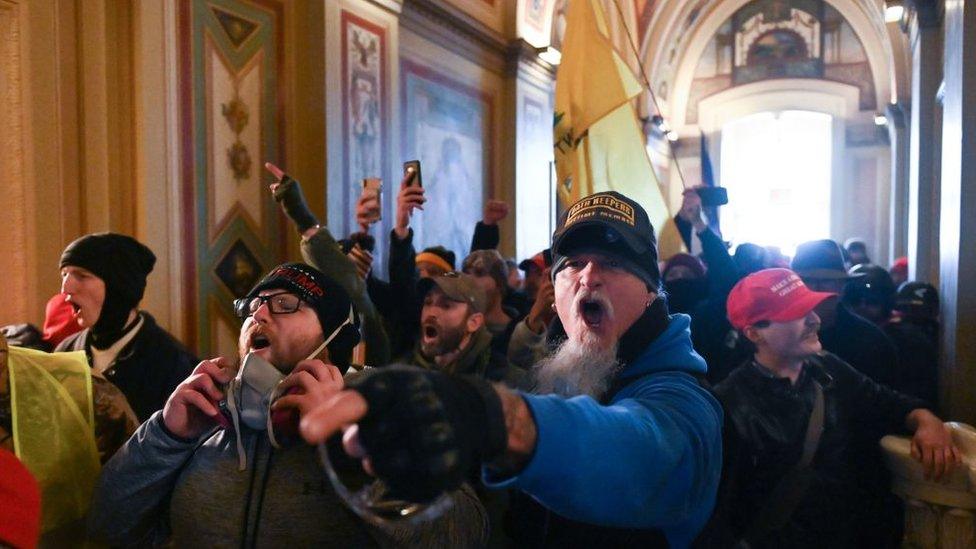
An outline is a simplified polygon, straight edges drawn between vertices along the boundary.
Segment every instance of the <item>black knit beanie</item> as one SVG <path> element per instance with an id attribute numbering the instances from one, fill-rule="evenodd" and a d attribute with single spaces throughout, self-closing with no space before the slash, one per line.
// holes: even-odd
<path id="1" fill-rule="evenodd" d="M 246 297 L 235 301 L 235 308 L 239 317 L 245 318 L 251 314 L 248 308 L 249 300 L 265 290 L 282 289 L 294 293 L 314 309 L 318 318 L 324 337 L 328 337 L 337 329 L 343 327 L 328 346 L 330 359 L 344 374 L 348 367 L 353 348 L 359 343 L 361 336 L 359 319 L 349 295 L 337 281 L 311 266 L 303 263 L 288 263 L 277 266 L 255 285 Z M 352 323 L 342 326 L 352 316 Z"/>
<path id="2" fill-rule="evenodd" d="M 74 266 L 88 270 L 105 283 L 105 297 L 99 317 L 91 331 L 95 345 L 103 348 L 118 339 L 122 333 L 131 310 L 135 309 L 143 298 L 147 277 L 154 267 L 156 258 L 151 250 L 130 236 L 112 233 L 97 233 L 84 236 L 69 244 L 62 254 L 59 267 Z"/>

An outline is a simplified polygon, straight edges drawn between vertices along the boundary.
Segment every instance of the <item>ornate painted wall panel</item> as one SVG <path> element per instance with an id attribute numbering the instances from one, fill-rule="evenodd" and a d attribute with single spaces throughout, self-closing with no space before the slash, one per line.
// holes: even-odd
<path id="1" fill-rule="evenodd" d="M 392 204 L 398 191 L 399 178 L 388 172 L 386 160 L 389 148 L 388 120 L 389 116 L 387 62 L 387 33 L 384 27 L 347 10 L 341 10 L 341 36 L 343 129 L 343 143 L 346 148 L 341 194 L 337 199 L 342 201 L 341 211 L 347 213 L 341 217 L 342 237 L 358 230 L 352 212 L 361 193 L 363 178 L 378 177 L 383 179 L 382 204 L 382 220 L 370 232 L 376 239 L 373 269 L 378 275 L 385 277 L 386 250 L 392 223 Z"/>
<path id="2" fill-rule="evenodd" d="M 863 45 L 851 26 L 835 8 L 820 0 L 758 0 L 745 5 L 723 24 L 707 46 L 698 62 L 688 101 L 687 122 L 698 123 L 698 103 L 705 98 L 735 86 L 775 78 L 809 78 L 830 80 L 852 85 L 860 90 L 860 110 L 871 111 L 877 108 L 874 77 Z"/>
<path id="3" fill-rule="evenodd" d="M 459 263 L 468 253 L 474 226 L 481 219 L 484 196 L 494 196 L 494 182 L 492 145 L 495 135 L 493 124 L 494 96 L 490 93 L 467 86 L 429 67 L 404 59 L 401 63 L 402 125 L 402 159 L 421 159 L 423 179 L 427 200 L 424 211 L 415 213 L 411 224 L 415 232 L 415 248 L 420 249 L 427 246 L 442 245 L 454 251 Z"/>
<path id="4" fill-rule="evenodd" d="M 186 322 L 192 338 L 186 342 L 202 356 L 233 355 L 239 324 L 233 313 L 232 300 L 245 294 L 264 272 L 283 258 L 285 242 L 285 223 L 267 188 L 272 179 L 263 168 L 264 161 L 281 163 L 283 150 L 282 67 L 282 4 L 272 0 L 183 0 L 180 16 L 181 50 L 181 121 L 183 168 L 184 217 L 185 273 L 189 278 L 185 289 Z"/>

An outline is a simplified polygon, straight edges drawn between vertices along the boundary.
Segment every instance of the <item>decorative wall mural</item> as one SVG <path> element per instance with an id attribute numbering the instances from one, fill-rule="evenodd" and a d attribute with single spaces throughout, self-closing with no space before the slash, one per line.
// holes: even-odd
<path id="1" fill-rule="evenodd" d="M 442 245 L 454 251 L 459 259 L 468 255 L 474 225 L 481 219 L 484 194 L 470 189 L 489 189 L 492 184 L 492 159 L 491 146 L 493 135 L 492 120 L 493 96 L 469 87 L 421 65 L 403 59 L 401 63 L 403 114 L 403 160 L 420 158 L 427 201 L 423 211 L 416 214 L 411 224 L 415 232 L 415 246 L 419 248 L 435 245 Z"/>
<path id="2" fill-rule="evenodd" d="M 241 133 L 247 126 L 249 119 L 249 112 L 246 104 L 237 97 L 229 102 L 221 105 L 221 111 L 229 126 L 237 138 L 227 151 L 228 161 L 233 171 L 235 181 L 245 180 L 250 177 L 251 159 L 248 149 L 240 140 Z"/>
<path id="3" fill-rule="evenodd" d="M 823 74 L 821 55 L 821 21 L 823 17 L 823 3 L 800 1 L 797 7 L 792 6 L 785 0 L 762 0 L 746 5 L 732 16 L 733 40 L 733 82 L 737 85 L 772 78 L 818 78 Z"/>
<path id="4" fill-rule="evenodd" d="M 184 269 L 189 278 L 185 288 L 187 344 L 205 357 L 236 352 L 231 337 L 239 328 L 233 313 L 232 300 L 246 292 L 267 268 L 283 259 L 285 232 L 278 210 L 267 189 L 270 179 L 259 167 L 266 161 L 280 161 L 282 122 L 280 101 L 283 7 L 277 0 L 182 0 L 180 7 L 181 112 L 184 245 L 187 252 Z"/>
<path id="5" fill-rule="evenodd" d="M 523 17 L 525 22 L 533 29 L 537 32 L 544 32 L 545 28 L 546 15 L 548 6 L 553 0 L 525 0 Z"/>
<path id="6" fill-rule="evenodd" d="M 342 211 L 351 213 L 342 219 L 343 236 L 357 230 L 352 212 L 361 192 L 360 182 L 365 178 L 378 177 L 385 181 L 381 198 L 383 211 L 382 220 L 371 232 L 377 239 L 376 250 L 387 250 L 388 234 L 392 228 L 392 217 L 389 213 L 391 200 L 398 189 L 386 172 L 385 164 L 388 132 L 386 128 L 387 110 L 386 90 L 388 86 L 386 74 L 386 29 L 345 10 L 341 14 L 343 118 L 344 143 L 346 147 L 342 200 Z M 376 253 L 374 257 L 374 272 L 385 273 L 385 253 Z"/>
<path id="7" fill-rule="evenodd" d="M 227 288 L 235 298 L 243 297 L 260 279 L 263 274 L 261 264 L 245 244 L 240 240 L 236 240 L 214 269 L 216 276 Z"/>
<path id="8" fill-rule="evenodd" d="M 698 101 L 734 86 L 774 78 L 812 78 L 825 79 L 855 86 L 860 90 L 860 110 L 877 109 L 874 80 L 863 46 L 850 25 L 832 6 L 820 0 L 758 0 L 745 5 L 721 26 L 702 53 L 691 88 L 686 116 L 688 123 L 698 123 Z"/>
<path id="9" fill-rule="evenodd" d="M 561 50 L 563 37 L 565 32 L 566 20 L 566 11 L 568 7 L 568 0 L 554 0 L 555 4 L 553 10 L 552 21 L 551 26 L 550 45 L 555 48 Z"/>
<path id="10" fill-rule="evenodd" d="M 807 45 L 803 38 L 794 31 L 786 29 L 774 29 L 768 31 L 757 38 L 750 47 L 747 54 L 747 65 L 761 64 L 783 63 L 802 60 L 809 57 Z"/>

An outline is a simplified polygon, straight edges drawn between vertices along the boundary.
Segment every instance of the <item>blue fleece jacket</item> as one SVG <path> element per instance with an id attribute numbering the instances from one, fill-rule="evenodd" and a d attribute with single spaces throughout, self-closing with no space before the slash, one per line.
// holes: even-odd
<path id="1" fill-rule="evenodd" d="M 521 489 L 552 511 L 569 519 L 601 526 L 627 528 L 662 529 L 672 547 L 687 547 L 707 521 L 713 509 L 722 465 L 721 442 L 722 411 L 719 403 L 692 376 L 706 373 L 706 362 L 692 349 L 688 315 L 673 315 L 668 327 L 642 354 L 619 374 L 626 384 L 606 406 L 587 396 L 566 399 L 551 395 L 523 395 L 535 419 L 538 435 L 535 451 L 525 468 L 517 476 L 498 480 L 485 471 L 484 479 L 489 487 Z"/>

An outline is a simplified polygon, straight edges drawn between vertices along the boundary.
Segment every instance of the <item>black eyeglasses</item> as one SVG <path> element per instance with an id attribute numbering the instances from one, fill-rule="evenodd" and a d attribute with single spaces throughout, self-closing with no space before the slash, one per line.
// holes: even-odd
<path id="1" fill-rule="evenodd" d="M 234 301 L 234 306 L 235 312 L 239 318 L 243 320 L 254 314 L 258 310 L 262 304 L 267 304 L 271 314 L 288 314 L 298 312 L 302 301 L 297 295 L 285 292 L 281 293 L 259 296 L 241 298 Z"/>

